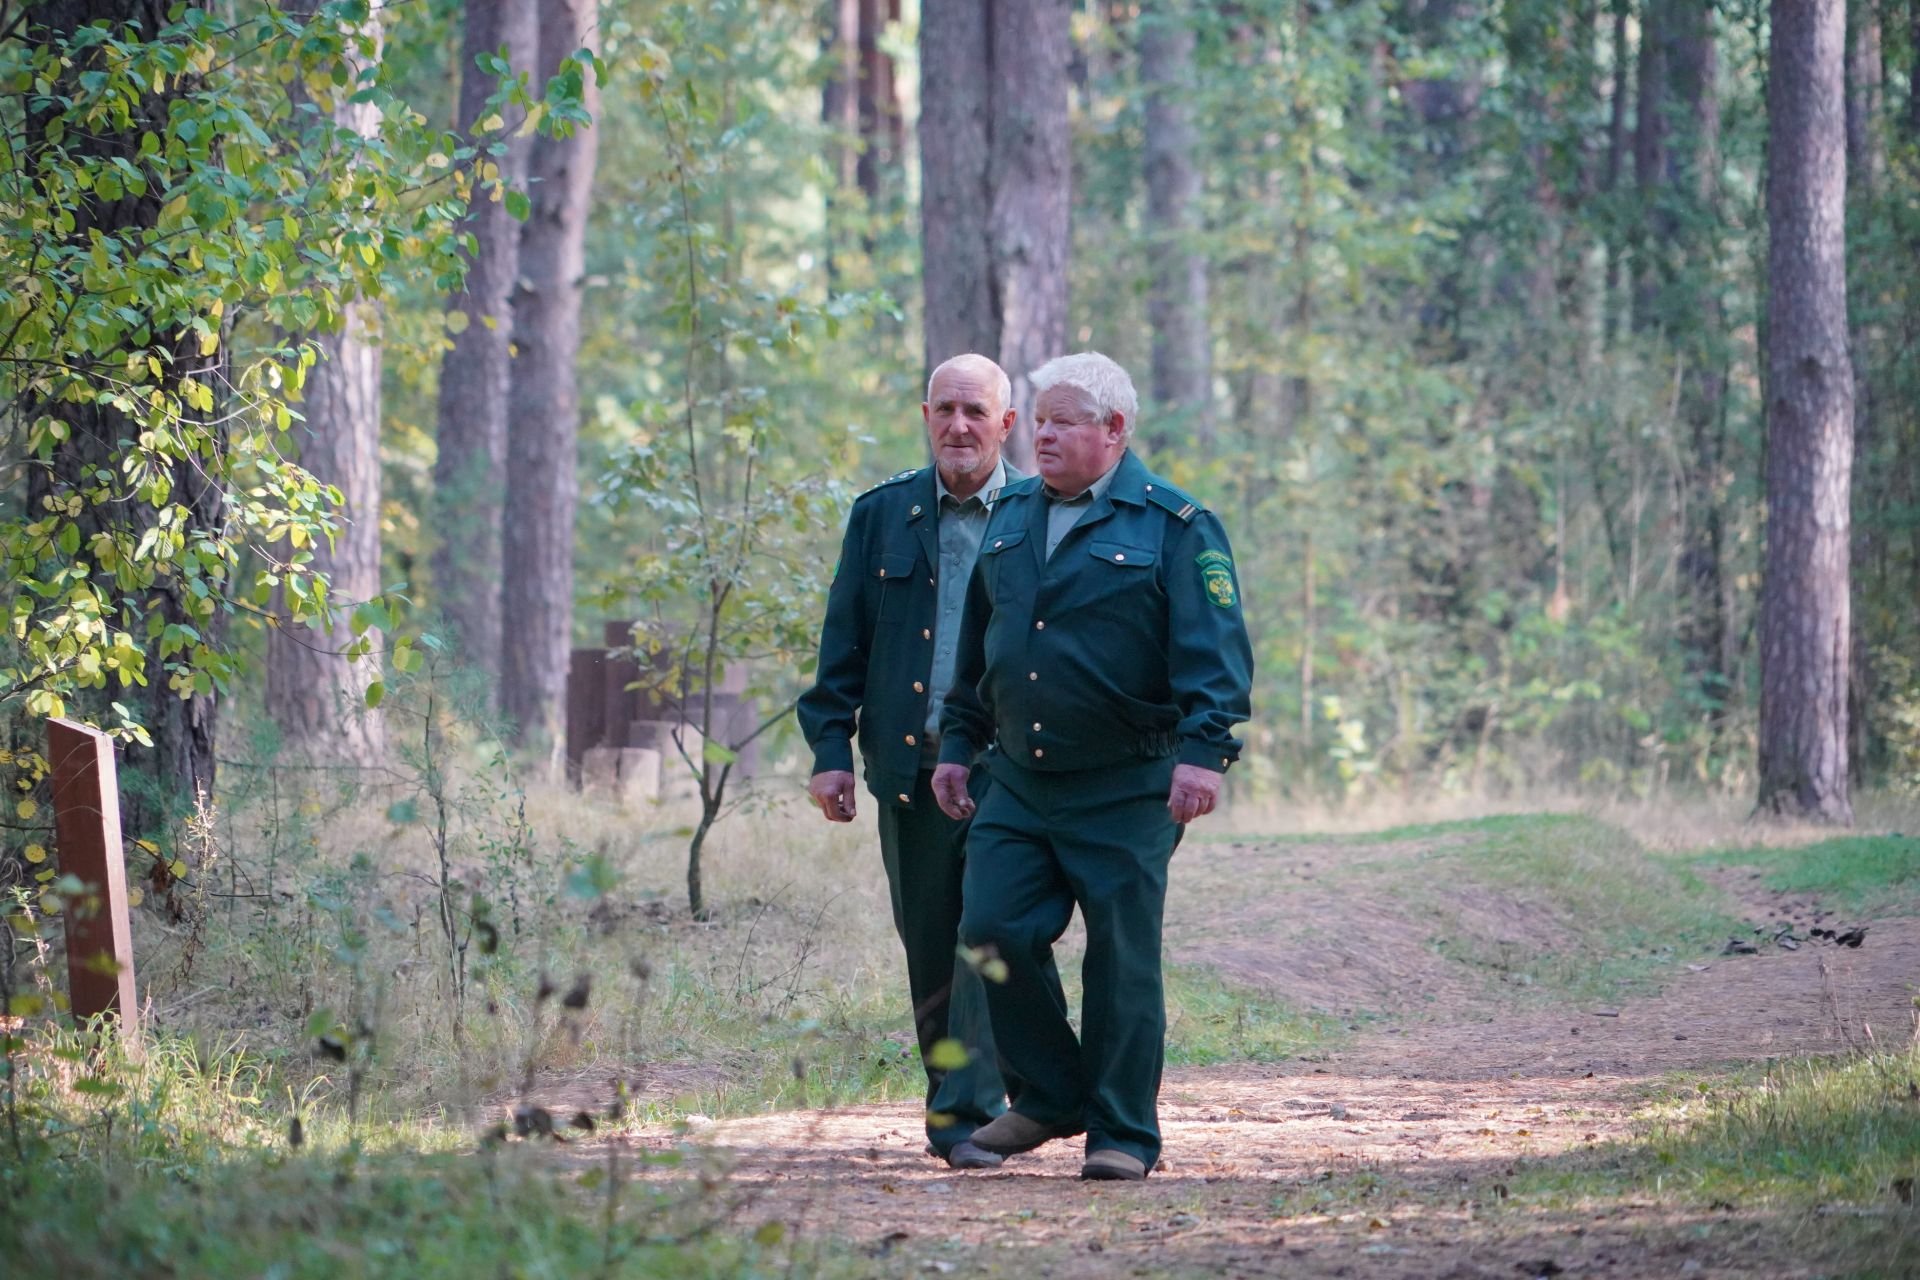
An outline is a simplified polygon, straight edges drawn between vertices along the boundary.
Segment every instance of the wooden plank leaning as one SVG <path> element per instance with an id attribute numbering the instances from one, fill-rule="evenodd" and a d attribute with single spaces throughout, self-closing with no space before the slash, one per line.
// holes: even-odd
<path id="1" fill-rule="evenodd" d="M 136 1039 L 138 1014 L 113 743 L 103 732 L 55 717 L 47 722 L 55 815 L 55 833 L 60 869 L 88 885 L 88 896 L 65 904 L 71 1012 L 79 1024 L 100 1013 L 117 1016 L 124 1039 Z"/>

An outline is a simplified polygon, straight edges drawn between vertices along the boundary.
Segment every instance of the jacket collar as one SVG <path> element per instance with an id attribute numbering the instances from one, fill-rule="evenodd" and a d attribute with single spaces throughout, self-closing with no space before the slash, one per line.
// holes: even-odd
<path id="1" fill-rule="evenodd" d="M 906 520 L 910 524 L 936 514 L 943 486 L 938 477 L 936 467 L 929 465 L 911 481 L 910 490 L 911 501 Z M 1002 490 L 1030 477 L 1019 469 L 1003 455 L 996 466 L 1004 471 L 1002 483 L 995 486 L 990 477 L 988 485 L 981 490 L 979 495 L 985 500 L 996 495 Z"/>

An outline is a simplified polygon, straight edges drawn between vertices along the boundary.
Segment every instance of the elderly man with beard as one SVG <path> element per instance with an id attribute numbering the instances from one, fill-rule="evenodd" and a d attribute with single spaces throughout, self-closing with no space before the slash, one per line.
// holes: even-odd
<path id="1" fill-rule="evenodd" d="M 934 465 L 898 473 L 858 498 L 850 515 L 822 629 L 816 684 L 799 700 L 798 718 L 815 760 L 808 791 L 829 822 L 851 822 L 856 812 L 852 743 L 858 738 L 868 788 L 877 802 L 879 835 L 897 932 L 904 946 L 918 1041 L 927 1077 L 927 1131 L 931 1150 L 958 1169 L 994 1168 L 1003 1158 L 970 1142 L 971 1133 L 1004 1111 L 1006 1089 L 999 1072 L 979 974 L 957 958 L 967 820 L 946 817 L 930 791 L 943 705 L 951 689 L 964 595 L 995 497 L 1006 484 L 1025 478 L 1000 457 L 1015 417 L 1007 374 L 983 355 L 954 356 L 932 372 L 923 409 Z M 985 788 L 984 773 L 970 783 Z"/>
<path id="2" fill-rule="evenodd" d="M 1147 469 L 1130 450 L 1137 396 L 1125 371 L 1104 355 L 1085 353 L 1052 360 L 1033 373 L 1037 479 L 1005 489 L 992 514 L 969 591 L 933 792 L 956 822 L 970 817 L 961 936 L 970 947 L 996 949 L 1008 976 L 986 990 L 1001 1062 L 1022 1084 L 1010 1110 L 973 1134 L 975 1145 L 1007 1156 L 1085 1131 L 1084 1178 L 1103 1180 L 1144 1179 L 1161 1154 L 1157 1104 L 1164 1053 L 1161 929 L 1170 859 L 1185 824 L 1212 811 L 1241 744 L 1230 731 L 1249 718 L 1252 659 L 1228 540 L 1218 520 L 1199 503 Z M 1087 930 L 1080 1034 L 1070 1024 L 1052 951 L 1078 906 Z M 982 800 L 968 782 L 983 754 L 992 783 Z"/>

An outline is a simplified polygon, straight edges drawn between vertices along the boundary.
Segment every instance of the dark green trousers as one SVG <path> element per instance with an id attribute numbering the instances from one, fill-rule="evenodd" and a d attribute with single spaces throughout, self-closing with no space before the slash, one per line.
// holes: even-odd
<path id="1" fill-rule="evenodd" d="M 1087 1150 L 1119 1149 L 1153 1167 L 1161 1153 L 1157 1103 L 1164 1058 L 1165 1018 L 1161 963 L 1161 933 L 1169 862 L 1180 832 L 1166 808 L 1174 760 L 1167 759 L 1083 772 L 1038 772 L 1022 768 L 995 754 L 989 766 L 993 783 L 972 821 L 967 857 L 961 937 L 971 946 L 993 946 L 1008 965 L 1008 981 L 986 985 L 994 1031 L 1004 1067 L 1022 1082 L 1013 1107 L 1029 1119 L 1087 1133 Z M 1077 904 L 1087 929 L 1080 1036 L 1074 1033 L 1052 954 Z"/>
<path id="2" fill-rule="evenodd" d="M 912 809 L 881 802 L 878 822 L 882 853 L 889 884 L 895 927 L 905 949 L 916 1033 L 927 1076 L 927 1133 L 932 1144 L 942 1155 L 1005 1109 L 1006 1087 L 1001 1076 L 980 975 L 957 957 L 968 824 L 954 822 L 941 812 L 931 792 L 931 769 L 919 772 Z M 971 1060 L 963 1067 L 946 1071 L 931 1065 L 933 1044 L 949 1037 L 966 1046 Z M 975 771 L 975 797 L 987 786 L 984 771 Z"/>

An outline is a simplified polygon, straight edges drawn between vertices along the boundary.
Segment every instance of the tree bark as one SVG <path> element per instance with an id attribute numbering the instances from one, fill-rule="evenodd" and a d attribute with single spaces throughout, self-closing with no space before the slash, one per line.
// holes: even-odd
<path id="1" fill-rule="evenodd" d="M 1850 608 L 1849 761 L 1850 777 L 1864 777 L 1873 752 L 1870 710 L 1873 686 L 1872 637 L 1868 634 L 1863 597 L 1869 566 L 1883 563 L 1878 544 L 1887 488 L 1872 462 L 1876 433 L 1876 401 L 1873 373 L 1874 332 L 1857 314 L 1873 307 L 1856 297 L 1849 331 L 1855 394 L 1853 457 L 1854 486 L 1850 570 L 1854 591 Z M 1876 0 L 1849 0 L 1846 66 L 1846 124 L 1849 225 L 1858 233 L 1871 225 L 1881 164 L 1879 133 L 1882 81 L 1881 29 Z M 1863 273 L 1862 282 L 1872 292 L 1873 275 Z"/>
<path id="2" fill-rule="evenodd" d="M 1656 206 L 1668 173 L 1666 150 L 1670 131 L 1668 42 L 1665 26 L 1667 11 L 1676 0 L 1645 0 L 1642 8 L 1636 73 L 1635 121 L 1633 147 L 1635 181 L 1641 197 L 1640 225 L 1635 228 L 1635 240 L 1632 319 L 1635 332 L 1655 326 L 1659 275 L 1654 262 L 1659 255 L 1656 226 L 1660 217 Z"/>
<path id="3" fill-rule="evenodd" d="M 861 144 L 854 174 L 872 212 L 892 203 L 897 186 L 901 121 L 892 60 L 880 47 L 880 37 L 889 21 L 899 18 L 899 0 L 858 0 L 857 44 L 858 64 L 856 115 Z"/>
<path id="4" fill-rule="evenodd" d="M 1602 191 L 1611 198 L 1618 191 L 1626 157 L 1629 153 L 1628 109 L 1631 93 L 1628 23 L 1632 0 L 1612 0 L 1612 74 L 1610 91 L 1608 141 Z M 1620 268 L 1626 245 L 1618 232 L 1617 218 L 1609 220 L 1604 296 L 1605 338 L 1610 343 L 1618 332 Z"/>
<path id="5" fill-rule="evenodd" d="M 334 543 L 314 545 L 312 569 L 329 581 L 329 601 L 346 606 L 371 599 L 381 593 L 380 478 L 379 456 L 382 358 L 377 336 L 371 333 L 372 304 L 357 299 L 347 304 L 339 332 L 310 337 L 320 354 L 306 381 L 301 404 L 307 423 L 296 430 L 302 467 L 323 483 L 336 486 L 343 496 Z M 376 762 L 384 752 L 383 721 L 366 707 L 367 687 L 380 676 L 379 635 L 369 632 L 377 651 L 352 661 L 341 654 L 355 640 L 347 623 L 318 627 L 292 624 L 280 599 L 274 608 L 280 623 L 268 632 L 266 704 L 288 748 L 303 758 L 364 765 Z"/>
<path id="6" fill-rule="evenodd" d="M 1844 213 L 1845 209 L 1844 0 L 1775 0 L 1771 7 L 1767 208 L 1769 225 L 1767 534 L 1761 610 L 1761 693 L 1758 811 L 1848 825 L 1852 821 L 1848 776 L 1849 503 L 1853 385 L 1847 343 Z"/>
<path id="7" fill-rule="evenodd" d="M 994 187 L 990 228 L 995 303 L 1000 325 L 999 361 L 1013 382 L 1013 405 L 1019 416 L 1006 450 L 1022 470 L 1033 471 L 1031 370 L 1067 350 L 1071 169 L 1068 109 L 1069 7 L 1065 0 L 994 0 L 991 34 L 993 55 L 992 146 Z"/>
<path id="8" fill-rule="evenodd" d="M 312 546 L 312 569 L 328 581 L 329 601 L 349 605 L 371 599 L 381 593 L 380 478 L 379 452 L 382 358 L 373 303 L 353 298 L 345 303 L 338 331 L 308 336 L 319 354 L 302 391 L 303 430 L 296 430 L 302 467 L 322 483 L 338 487 L 343 497 L 334 541 Z M 375 654 L 351 661 L 341 653 L 355 641 L 346 622 L 316 627 L 291 623 L 281 597 L 274 608 L 280 623 L 268 632 L 266 703 L 287 747 L 303 758 L 364 765 L 374 763 L 384 752 L 383 722 L 365 706 L 367 687 L 379 678 L 381 663 Z M 335 127 L 369 138 L 380 132 L 380 109 L 374 103 L 355 103 L 342 94 L 331 112 Z M 306 19 L 318 11 L 316 0 L 288 0 L 287 12 Z"/>
<path id="9" fill-rule="evenodd" d="M 501 552 L 512 319 L 511 296 L 518 269 L 520 225 L 490 193 L 475 186 L 464 229 L 476 240 L 462 291 L 447 299 L 447 313 L 466 317 L 441 363 L 434 468 L 434 528 L 438 537 L 430 567 L 438 606 L 464 663 L 496 680 L 500 669 L 500 614 Z M 458 113 L 460 125 L 474 138 L 498 79 L 476 67 L 475 58 L 502 50 L 515 71 L 530 70 L 535 50 L 535 0 L 466 0 Z M 508 123 L 504 155 L 476 157 L 497 164 L 503 182 L 523 186 L 528 145 Z"/>
<path id="10" fill-rule="evenodd" d="M 1017 464 L 1031 471 L 1031 391 L 1025 375 L 1066 348 L 1068 239 L 1071 179 L 1067 111 L 1069 12 L 1066 0 L 925 0 L 921 18 L 922 107 L 921 114 L 923 284 L 927 367 L 967 350 L 996 355 L 1013 382 L 1013 406 L 1020 414 L 1006 453 Z"/>
<path id="11" fill-rule="evenodd" d="M 994 355 L 1000 350 L 1000 329 L 994 294 L 990 249 L 991 185 L 989 87 L 994 81 L 988 28 L 991 5 L 983 0 L 923 0 L 920 28 L 921 106 L 918 131 L 922 174 L 921 219 L 922 235 L 925 361 L 928 371 L 957 353 L 972 352 Z"/>
<path id="12" fill-rule="evenodd" d="M 556 751 L 565 743 L 562 716 L 573 610 L 573 559 L 579 402 L 575 363 L 579 345 L 585 235 L 596 157 L 597 125 L 576 127 L 568 137 L 538 137 L 530 155 L 532 211 L 520 238 L 520 284 L 514 297 L 515 345 L 508 409 L 508 478 L 503 543 L 501 710 L 509 720 L 515 743 Z M 536 81 L 545 83 L 564 58 L 595 40 L 594 0 L 543 0 L 540 11 Z M 590 71 L 582 86 L 586 111 L 598 113 L 598 91 Z"/>
<path id="13" fill-rule="evenodd" d="M 215 786 L 219 691 L 179 693 L 172 687 L 156 642 L 146 641 L 146 689 L 121 694 L 150 732 L 152 747 L 126 744 L 121 779 L 122 829 L 127 838 L 159 837 Z M 101 469 L 118 475 L 123 441 L 138 435 L 141 426 L 113 407 L 97 403 L 45 405 L 68 422 L 70 437 L 55 448 L 48 467 L 28 468 L 28 504 L 38 512 L 46 495 L 79 493 L 95 487 Z M 29 39 L 71 38 L 84 26 L 104 22 L 117 32 L 130 28 L 149 38 L 167 26 L 170 4 L 155 0 L 41 0 L 30 16 Z M 70 131 L 62 144 L 75 153 L 135 160 L 142 132 L 159 129 L 173 98 L 196 88 L 188 75 L 138 104 L 124 128 L 79 135 Z M 193 461 L 173 467 L 173 495 L 187 513 L 179 533 L 189 540 L 217 535 L 227 519 L 222 478 Z M 199 357 L 196 344 L 182 339 L 168 365 L 175 389 L 191 377 L 215 389 L 216 405 L 200 428 L 219 453 L 227 448 L 222 390 L 232 384 L 225 326 L 214 355 Z M 164 196 L 158 187 L 141 194 L 125 193 L 117 201 L 90 200 L 79 208 L 69 244 L 85 249 L 92 231 L 115 233 L 156 225 Z M 194 624 L 205 644 L 225 644 L 225 612 L 215 610 L 210 625 L 196 621 L 187 606 L 186 574 L 166 575 L 116 623 L 144 636 L 140 606 L 158 615 L 164 624 Z M 141 501 L 88 503 L 76 520 L 85 541 L 96 531 L 144 530 L 152 524 L 154 511 Z M 29 146 L 41 146 L 44 117 L 29 110 L 25 130 Z M 79 698 L 92 718 L 105 718 L 109 696 Z M 77 57 L 64 73 L 76 78 L 91 69 L 90 63 Z"/>
<path id="14" fill-rule="evenodd" d="M 1144 165 L 1147 193 L 1147 236 L 1153 276 L 1147 308 L 1151 337 L 1151 382 L 1155 420 L 1151 434 L 1155 448 L 1166 448 L 1178 430 L 1204 456 L 1212 449 L 1213 429 L 1207 257 L 1195 241 L 1200 228 L 1200 179 L 1195 163 L 1197 142 L 1187 106 L 1192 95 L 1194 38 L 1184 7 L 1174 0 L 1153 0 L 1144 6 L 1138 25 L 1141 77 L 1146 92 Z"/>
<path id="15" fill-rule="evenodd" d="M 860 22 L 863 0 L 829 0 L 827 7 L 828 29 L 823 42 L 828 70 L 822 86 L 822 122 L 831 133 L 832 161 L 836 191 L 850 188 L 856 184 L 858 165 L 860 50 Z"/>

